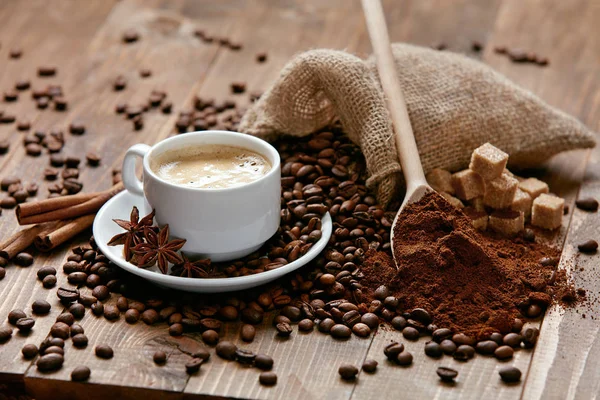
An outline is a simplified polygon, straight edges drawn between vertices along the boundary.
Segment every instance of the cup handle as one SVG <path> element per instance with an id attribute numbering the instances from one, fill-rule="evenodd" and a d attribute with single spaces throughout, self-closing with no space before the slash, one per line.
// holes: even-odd
<path id="1" fill-rule="evenodd" d="M 137 144 L 130 147 L 127 151 L 122 164 L 122 180 L 125 187 L 129 192 L 142 196 L 144 195 L 143 186 L 143 182 L 136 176 L 136 158 L 138 157 L 143 159 L 151 148 L 151 147 L 145 144 Z"/>

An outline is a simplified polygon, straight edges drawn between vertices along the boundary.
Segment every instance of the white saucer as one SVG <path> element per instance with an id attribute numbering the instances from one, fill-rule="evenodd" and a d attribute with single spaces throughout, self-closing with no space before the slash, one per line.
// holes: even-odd
<path id="1" fill-rule="evenodd" d="M 137 206 L 140 211 L 140 218 L 149 213 L 145 206 L 143 198 L 125 191 L 118 194 L 111 199 L 98 211 L 93 224 L 93 235 L 98 246 L 104 255 L 117 265 L 131 273 L 144 278 L 158 285 L 180 290 L 192 292 L 212 293 L 233 291 L 245 289 L 265 284 L 299 268 L 314 259 L 325 247 L 329 240 L 332 233 L 332 221 L 328 212 L 322 219 L 322 236 L 304 256 L 282 267 L 273 270 L 251 275 L 239 277 L 206 279 L 171 276 L 162 274 L 156 266 L 148 269 L 140 268 L 124 260 L 122 246 L 108 246 L 107 244 L 113 236 L 124 231 L 112 219 L 120 219 L 128 220 L 133 206 Z"/>

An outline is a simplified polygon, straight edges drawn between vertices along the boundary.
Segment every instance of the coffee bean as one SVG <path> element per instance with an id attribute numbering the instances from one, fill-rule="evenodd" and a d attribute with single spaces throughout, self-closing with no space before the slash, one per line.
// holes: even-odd
<path id="1" fill-rule="evenodd" d="M 521 371 L 517 368 L 513 366 L 508 366 L 500 368 L 499 373 L 500 376 L 503 381 L 507 383 L 511 383 L 520 381 L 521 375 Z"/>
<path id="2" fill-rule="evenodd" d="M 350 328 L 345 325 L 341 324 L 335 324 L 335 325 L 331 327 L 330 332 L 331 336 L 338 339 L 346 339 L 350 337 L 352 332 Z"/>
<path id="3" fill-rule="evenodd" d="M 202 333 L 202 341 L 208 345 L 216 345 L 219 341 L 219 335 L 216 331 L 212 330 L 207 330 Z M 249 334 L 250 335 L 249 331 L 246 331 L 250 329 L 244 327 L 248 326 L 254 328 L 250 325 L 244 325 L 242 328 L 242 339 L 245 341 L 252 341 L 254 337 L 252 337 L 252 340 L 245 340 L 249 338 Z M 245 339 L 244 339 L 245 336 L 247 338 Z"/>
<path id="4" fill-rule="evenodd" d="M 521 335 L 520 335 L 516 333 L 510 333 L 506 335 L 505 335 L 503 339 L 504 346 L 505 345 L 507 345 L 511 347 L 520 347 L 520 346 L 522 339 Z"/>
<path id="5" fill-rule="evenodd" d="M 110 321 L 114 321 L 119 319 L 120 315 L 120 311 L 119 310 L 115 305 L 109 304 L 104 306 L 104 310 L 103 314 L 106 319 Z M 143 320 L 143 316 L 142 314 L 142 318 Z M 150 310 L 153 311 L 155 310 Z"/>
<path id="6" fill-rule="evenodd" d="M 9 151 L 10 147 L 10 143 L 8 140 L 4 139 L 0 139 L 0 154 L 5 154 Z"/>
<path id="7" fill-rule="evenodd" d="M 452 337 L 452 332 L 450 329 L 444 328 L 439 328 L 441 329 L 436 329 L 432 334 L 432 339 L 437 342 L 440 343 L 444 340 Z"/>
<path id="8" fill-rule="evenodd" d="M 17 265 L 25 267 L 32 265 L 34 260 L 32 255 L 28 253 L 23 252 L 16 255 L 13 261 Z"/>
<path id="9" fill-rule="evenodd" d="M 54 371 L 59 369 L 63 366 L 64 359 L 63 355 L 54 353 L 44 355 L 38 359 L 36 365 L 39 371 L 46 372 Z"/>
<path id="10" fill-rule="evenodd" d="M 21 333 L 28 333 L 32 329 L 35 324 L 35 320 L 32 318 L 25 317 L 27 318 L 20 318 L 20 319 L 16 321 L 16 326 Z"/>
<path id="11" fill-rule="evenodd" d="M 39 315 L 43 315 L 48 314 L 51 308 L 51 304 L 48 302 L 44 300 L 35 300 L 32 305 L 32 309 L 33 313 Z"/>
<path id="12" fill-rule="evenodd" d="M 401 316 L 397 316 L 393 318 L 390 323 L 395 330 L 402 331 L 407 326 L 407 322 L 405 318 Z"/>
<path id="13" fill-rule="evenodd" d="M 301 331 L 308 332 L 313 330 L 314 326 L 314 322 L 310 319 L 302 319 L 298 324 L 298 329 Z"/>
<path id="14" fill-rule="evenodd" d="M 75 323 L 70 326 L 70 333 L 71 337 L 73 337 L 78 334 L 83 334 L 84 332 L 84 328 L 80 325 Z"/>
<path id="15" fill-rule="evenodd" d="M 127 323 L 132 324 L 137 323 L 140 317 L 140 313 L 137 310 L 133 309 L 128 309 L 125 313 L 125 319 Z"/>
<path id="16" fill-rule="evenodd" d="M 413 319 L 422 323 L 422 324 L 427 325 L 431 323 L 432 321 L 430 314 L 425 310 L 421 308 L 416 308 L 411 311 L 410 316 L 411 314 L 411 319 Z"/>
<path id="17" fill-rule="evenodd" d="M 489 355 L 493 354 L 495 350 L 499 347 L 497 343 L 495 341 L 491 340 L 485 340 L 487 341 L 482 341 L 477 343 L 476 346 L 476 352 L 482 354 Z"/>
<path id="18" fill-rule="evenodd" d="M 13 59 L 17 59 L 21 57 L 23 52 L 22 51 L 20 48 L 12 48 L 9 53 L 9 57 Z"/>
<path id="19" fill-rule="evenodd" d="M 441 347 L 437 342 L 433 341 L 430 341 L 425 344 L 424 350 L 426 355 L 433 358 L 437 358 L 442 356 L 443 355 L 443 351 Z"/>
<path id="20" fill-rule="evenodd" d="M 473 358 L 475 354 L 475 350 L 472 346 L 468 345 L 460 345 L 453 354 L 453 358 L 460 361 L 466 361 L 471 358 Z"/>
<path id="21" fill-rule="evenodd" d="M 67 304 L 75 302 L 79 299 L 79 290 L 64 287 L 60 287 L 57 292 L 57 296 L 61 301 L 62 302 Z"/>
<path id="22" fill-rule="evenodd" d="M 244 82 L 234 82 L 232 83 L 231 84 L 231 92 L 235 94 L 240 94 L 245 92 L 246 90 L 246 83 Z"/>
<path id="23" fill-rule="evenodd" d="M 514 353 L 514 351 L 512 347 L 505 345 L 498 347 L 494 352 L 494 356 L 499 359 L 503 360 L 504 359 L 512 358 Z"/>
<path id="24" fill-rule="evenodd" d="M 522 320 L 517 318 L 516 317 L 513 323 L 512 330 L 512 331 L 516 333 L 519 333 L 522 329 L 524 324 Z"/>
<path id="25" fill-rule="evenodd" d="M 10 311 L 8 315 L 8 320 L 10 324 L 15 325 L 16 325 L 16 323 L 19 319 L 26 318 L 27 316 L 23 310 L 17 309 L 13 309 L 15 310 Z"/>
<path id="26" fill-rule="evenodd" d="M 104 306 L 101 302 L 97 301 L 90 306 L 90 307 L 94 315 L 99 316 L 103 315 L 104 311 Z"/>
<path id="27" fill-rule="evenodd" d="M 261 372 L 259 376 L 259 380 L 260 384 L 267 386 L 272 386 L 276 384 L 277 382 L 277 375 L 273 372 Z"/>
<path id="28" fill-rule="evenodd" d="M 445 367 L 438 367 L 436 371 L 437 374 L 443 382 L 453 382 L 454 380 L 458 375 L 458 371 L 455 370 L 451 368 Z"/>
<path id="29" fill-rule="evenodd" d="M 72 272 L 72 273 L 68 275 L 67 279 L 70 284 L 76 285 L 83 284 L 86 280 L 88 275 L 84 272 Z"/>
<path id="30" fill-rule="evenodd" d="M 597 251 L 598 245 L 597 241 L 593 240 L 590 239 L 578 245 L 578 250 L 583 253 L 594 253 Z"/>
<path id="31" fill-rule="evenodd" d="M 525 348 L 533 348 L 537 342 L 539 335 L 539 329 L 534 327 L 526 327 L 528 328 L 524 328 L 521 332 L 522 341 L 523 343 Z"/>
<path id="32" fill-rule="evenodd" d="M 124 31 L 122 35 L 122 41 L 125 43 L 133 43 L 139 40 L 140 36 L 138 32 L 136 30 L 132 29 L 127 29 L 129 30 Z"/>
<path id="33" fill-rule="evenodd" d="M 141 320 L 148 325 L 151 325 L 159 321 L 159 316 L 155 309 L 146 309 L 141 315 Z"/>
<path id="34" fill-rule="evenodd" d="M 21 351 L 25 359 L 31 359 L 38 355 L 38 347 L 33 344 L 27 344 L 22 347 Z"/>
<path id="35" fill-rule="evenodd" d="M 38 68 L 38 76 L 43 77 L 48 77 L 56 75 L 57 69 L 56 67 L 52 66 L 41 66 L 39 67 Z"/>
<path id="36" fill-rule="evenodd" d="M 398 355 L 404 351 L 404 345 L 400 343 L 396 342 L 393 342 L 389 344 L 384 348 L 384 355 L 391 361 L 395 361 Z"/>
<path id="37" fill-rule="evenodd" d="M 4 343 L 6 342 L 12 337 L 13 329 L 9 327 L 1 327 L 0 330 L 0 343 Z"/>
<path id="38" fill-rule="evenodd" d="M 71 380 L 77 382 L 86 381 L 90 378 L 91 371 L 88 367 L 84 366 L 79 366 L 75 368 L 74 368 L 72 372 L 71 373 Z"/>
<path id="39" fill-rule="evenodd" d="M 199 371 L 201 366 L 204 362 L 204 360 L 200 358 L 193 358 L 185 364 L 186 372 L 191 375 L 192 374 L 196 373 Z"/>
<path id="40" fill-rule="evenodd" d="M 363 323 L 373 330 L 373 329 L 377 328 L 377 327 L 379 323 L 379 319 L 376 314 L 372 313 L 368 312 L 370 313 L 366 313 L 361 316 L 361 322 Z"/>
<path id="41" fill-rule="evenodd" d="M 86 158 L 88 165 L 94 167 L 99 165 L 101 161 L 101 157 L 95 153 L 93 152 L 89 152 L 86 154 Z"/>
<path id="42" fill-rule="evenodd" d="M 104 344 L 100 344 L 95 347 L 95 353 L 97 357 L 105 359 L 109 359 L 113 357 L 114 353 L 112 348 L 109 346 Z"/>
<path id="43" fill-rule="evenodd" d="M 527 317 L 532 318 L 536 318 L 542 314 L 543 310 L 539 305 L 535 304 L 531 304 L 527 309 L 526 313 Z"/>
<path id="44" fill-rule="evenodd" d="M 254 339 L 256 332 L 255 327 L 249 324 L 245 324 L 241 327 L 240 332 L 240 336 L 243 341 L 248 342 L 252 342 Z"/>
<path id="45" fill-rule="evenodd" d="M 100 285 L 95 287 L 92 291 L 92 295 L 98 299 L 99 301 L 103 301 L 109 298 L 110 296 L 110 291 L 107 287 L 103 285 Z"/>
<path id="46" fill-rule="evenodd" d="M 368 373 L 372 373 L 376 372 L 377 366 L 378 366 L 378 362 L 376 360 L 370 359 L 368 359 L 364 361 L 362 366 L 362 370 Z"/>
<path id="47" fill-rule="evenodd" d="M 169 326 L 169 334 L 172 336 L 181 336 L 183 333 L 184 329 L 182 324 L 180 323 L 175 323 Z"/>
<path id="48" fill-rule="evenodd" d="M 55 346 L 51 346 L 45 349 L 44 348 L 43 354 L 59 354 L 64 356 L 64 349 L 61 347 Z"/>
<path id="49" fill-rule="evenodd" d="M 451 355 L 456 351 L 457 347 L 457 345 L 452 341 L 448 339 L 446 339 L 441 342 L 440 341 L 440 346 L 444 354 Z"/>
<path id="50" fill-rule="evenodd" d="M 216 350 L 217 355 L 222 358 L 228 360 L 234 360 L 235 358 L 235 353 L 237 349 L 237 346 L 231 342 L 227 341 L 220 341 L 216 346 L 215 350 Z"/>
<path id="51" fill-rule="evenodd" d="M 457 333 L 459 334 L 454 334 L 452 337 L 452 341 L 456 343 L 458 345 L 467 345 L 471 346 L 475 345 L 475 339 L 462 333 Z"/>
<path id="52" fill-rule="evenodd" d="M 42 280 L 47 276 L 52 275 L 56 275 L 56 269 L 53 267 L 49 266 L 45 266 L 38 269 L 37 274 L 38 279 Z"/>
<path id="53" fill-rule="evenodd" d="M 349 364 L 344 364 L 339 367 L 338 372 L 342 379 L 347 380 L 354 380 L 359 371 L 358 368 L 353 365 Z"/>
<path id="54" fill-rule="evenodd" d="M 239 349 L 236 350 L 235 357 L 236 361 L 243 365 L 252 365 L 254 362 L 256 355 L 251 351 L 237 348 Z"/>
<path id="55" fill-rule="evenodd" d="M 257 53 L 255 57 L 257 62 L 260 63 L 264 63 L 267 59 L 267 53 L 265 52 L 259 52 L 261 53 Z"/>
<path id="56" fill-rule="evenodd" d="M 167 354 L 163 351 L 159 351 L 161 350 L 154 352 L 153 359 L 154 363 L 160 365 L 165 364 L 167 359 Z"/>
<path id="57" fill-rule="evenodd" d="M 249 307 L 246 308 L 241 311 L 241 319 L 245 322 L 254 325 L 260 324 L 263 320 L 264 316 L 264 312 L 261 312 L 253 308 Z"/>
<path id="58" fill-rule="evenodd" d="M 152 71 L 150 69 L 144 68 L 139 71 L 139 73 L 140 77 L 145 78 L 150 77 L 152 75 Z"/>
<path id="59" fill-rule="evenodd" d="M 63 322 L 57 322 L 51 327 L 50 334 L 54 337 L 58 337 L 64 340 L 68 339 L 70 334 L 70 326 Z"/>
<path id="60" fill-rule="evenodd" d="M 403 366 L 407 366 L 413 363 L 413 357 L 411 353 L 407 351 L 404 351 L 399 354 L 398 355 L 396 359 L 396 363 Z"/>
<path id="61" fill-rule="evenodd" d="M 413 341 L 418 340 L 418 339 L 420 335 L 418 330 L 412 327 L 406 327 L 402 330 L 402 334 L 405 339 Z"/>
<path id="62" fill-rule="evenodd" d="M 556 257 L 544 257 L 540 259 L 540 264 L 543 266 L 557 266 L 559 261 L 560 260 Z"/>
<path id="63" fill-rule="evenodd" d="M 576 200 L 576 206 L 580 209 L 587 211 L 594 212 L 598 210 L 598 206 L 599 204 L 597 200 L 593 198 L 584 198 L 582 199 Z"/>
<path id="64" fill-rule="evenodd" d="M 72 337 L 73 345 L 74 346 L 78 348 L 82 348 L 86 347 L 88 343 L 88 339 L 86 335 L 82 333 L 78 333 Z"/>
<path id="65" fill-rule="evenodd" d="M 371 330 L 366 324 L 362 323 L 357 323 L 352 327 L 352 331 L 356 336 L 363 337 L 367 337 L 371 334 Z"/>

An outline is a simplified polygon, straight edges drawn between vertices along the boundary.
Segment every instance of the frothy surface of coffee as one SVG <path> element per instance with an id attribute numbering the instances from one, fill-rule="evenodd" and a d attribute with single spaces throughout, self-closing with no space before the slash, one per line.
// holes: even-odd
<path id="1" fill-rule="evenodd" d="M 168 151 L 157 156 L 151 162 L 151 168 L 159 177 L 168 182 L 183 186 L 195 188 L 218 189 L 240 186 L 259 179 L 270 171 L 271 165 L 262 155 L 247 149 L 222 145 L 202 145 L 184 149 Z"/>

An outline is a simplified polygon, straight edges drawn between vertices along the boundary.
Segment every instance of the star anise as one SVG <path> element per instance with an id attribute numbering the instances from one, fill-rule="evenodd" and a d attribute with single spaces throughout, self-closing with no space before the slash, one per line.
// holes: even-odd
<path id="1" fill-rule="evenodd" d="M 144 237 L 146 241 L 138 244 L 132 249 L 133 253 L 138 257 L 138 266 L 142 268 L 148 268 L 158 263 L 158 267 L 163 274 L 168 273 L 168 266 L 169 262 L 175 264 L 182 263 L 184 259 L 176 252 L 182 248 L 186 241 L 185 239 L 175 239 L 169 242 L 169 228 L 168 224 L 159 230 L 158 234 L 150 227 L 144 227 Z"/>
<path id="2" fill-rule="evenodd" d="M 144 239 L 144 228 L 152 226 L 155 214 L 155 210 L 152 210 L 152 212 L 139 220 L 139 210 L 134 206 L 131 212 L 130 221 L 115 219 L 112 220 L 127 232 L 116 235 L 108 242 L 108 246 L 120 245 L 124 245 L 123 251 L 126 261 L 130 261 L 133 255 L 131 251 L 133 247 L 140 243 L 142 243 Z"/>
<path id="3" fill-rule="evenodd" d="M 186 256 L 182 255 L 183 262 L 173 266 L 171 274 L 176 276 L 194 278 L 206 278 L 209 276 L 211 264 L 211 260 L 207 259 L 199 260 L 192 263 Z"/>

